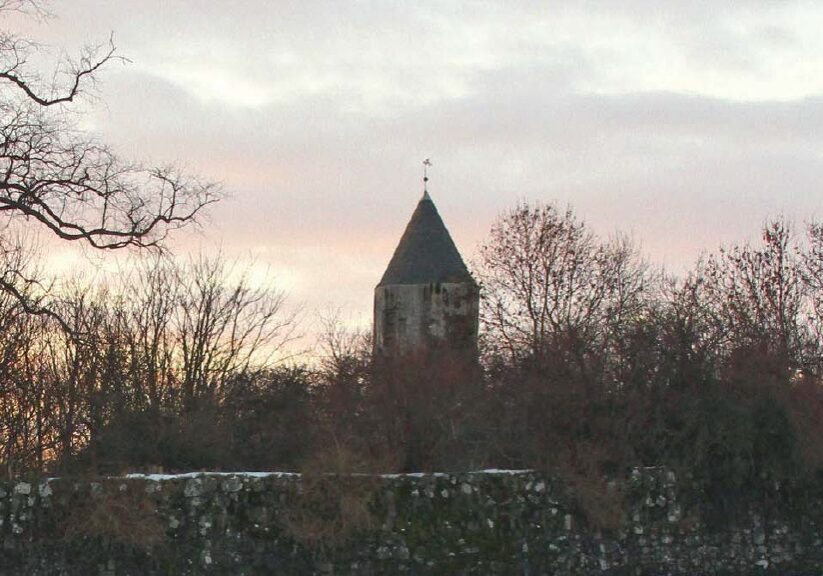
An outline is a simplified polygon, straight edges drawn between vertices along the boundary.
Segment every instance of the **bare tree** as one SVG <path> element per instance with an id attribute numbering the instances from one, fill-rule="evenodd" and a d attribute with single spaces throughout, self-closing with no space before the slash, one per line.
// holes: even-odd
<path id="1" fill-rule="evenodd" d="M 174 363 L 174 344 L 173 321 L 179 303 L 180 291 L 173 261 L 161 255 L 152 255 L 133 266 L 125 284 L 118 287 L 122 293 L 121 314 L 122 332 L 126 335 L 131 361 L 129 369 L 133 392 L 137 404 L 157 412 L 172 393 L 177 381 L 176 369 Z"/>
<path id="2" fill-rule="evenodd" d="M 45 410 L 45 388 L 42 381 L 34 377 L 35 365 L 33 358 L 36 353 L 40 324 L 39 319 L 26 313 L 19 304 L 17 298 L 6 292 L 0 292 L 0 470 L 10 477 L 31 468 L 38 469 L 42 465 L 43 455 L 47 448 Z M 25 270 L 31 268 L 27 258 L 32 254 L 19 251 L 2 251 L 2 255 L 5 274 L 9 274 L 9 270 Z M 28 298 L 27 286 L 21 286 L 19 290 L 24 290 Z"/>
<path id="3" fill-rule="evenodd" d="M 699 263 L 697 271 L 688 283 L 696 298 L 695 310 L 702 314 L 703 337 L 711 341 L 711 346 L 721 353 L 747 348 L 760 347 L 789 364 L 796 364 L 799 360 L 805 337 L 805 324 L 801 314 L 804 306 L 805 292 L 798 250 L 788 223 L 778 219 L 766 224 L 762 231 L 762 242 L 761 246 L 741 245 L 721 249 L 718 254 L 706 257 Z"/>
<path id="4" fill-rule="evenodd" d="M 353 328 L 346 326 L 339 309 L 333 309 L 328 311 L 319 318 L 320 332 L 317 345 L 321 352 L 319 368 L 332 379 L 354 380 L 362 382 L 370 364 L 372 347 L 371 332 L 360 328 Z"/>
<path id="5" fill-rule="evenodd" d="M 258 369 L 267 366 L 271 360 L 284 351 L 286 345 L 294 339 L 296 327 L 295 314 L 285 311 L 285 296 L 282 292 L 251 287 L 245 275 L 232 279 L 235 270 L 221 258 L 201 257 L 175 270 L 179 297 L 175 312 L 176 348 L 179 355 L 180 376 L 183 398 L 188 401 L 206 393 L 219 393 L 229 376 L 247 371 L 253 363 Z"/>
<path id="6" fill-rule="evenodd" d="M 339 310 L 328 310 L 320 319 L 320 333 L 317 346 L 321 352 L 318 365 L 317 393 L 316 408 L 327 433 L 338 442 L 346 442 L 358 436 L 357 426 L 363 415 L 363 405 L 367 389 L 372 379 L 372 343 L 370 330 L 354 329 L 345 325 Z"/>
<path id="7" fill-rule="evenodd" d="M 563 212 L 550 204 L 520 204 L 515 209 L 500 216 L 492 228 L 490 238 L 480 249 L 478 272 L 484 297 L 481 317 L 487 338 L 500 353 L 512 359 L 529 355 L 539 358 L 550 350 L 580 350 L 579 344 L 600 349 L 610 346 L 614 331 L 628 319 L 640 313 L 648 279 L 645 267 L 632 243 L 626 237 L 607 242 L 600 242 L 574 214 L 570 208 Z"/>
<path id="8" fill-rule="evenodd" d="M 804 283 L 808 296 L 805 309 L 809 327 L 810 340 L 807 366 L 814 369 L 818 376 L 823 375 L 823 224 L 816 222 L 808 224 L 807 233 L 807 247 L 803 254 L 802 270 Z"/>
<path id="9" fill-rule="evenodd" d="M 35 43 L 6 31 L 0 33 L 0 212 L 10 221 L 22 220 L 63 240 L 80 242 L 97 249 L 161 247 L 169 232 L 196 221 L 202 210 L 221 196 L 216 185 L 185 174 L 174 166 L 149 167 L 123 159 L 107 145 L 78 128 L 74 105 L 88 93 L 103 68 L 120 59 L 113 42 L 85 48 L 77 59 L 59 62 L 47 80 L 30 65 L 31 56 L 39 49 Z M 14 295 L 33 312 L 43 312 L 43 305 L 25 300 L 18 284 L 3 276 L 0 280 L 0 288 Z M 0 16 L 11 10 L 37 11 L 43 6 L 35 0 L 7 0 L 0 3 Z"/>

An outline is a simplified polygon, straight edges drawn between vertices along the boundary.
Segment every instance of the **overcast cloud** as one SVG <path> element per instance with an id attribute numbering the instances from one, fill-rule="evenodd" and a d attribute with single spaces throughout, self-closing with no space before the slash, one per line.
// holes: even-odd
<path id="1" fill-rule="evenodd" d="M 636 0 L 597 2 L 262 1 L 212 2 L 173 0 L 55 1 L 55 19 L 41 25 L 15 21 L 15 26 L 71 53 L 84 43 L 104 41 L 113 31 L 119 51 L 133 63 L 109 68 L 102 77 L 101 101 L 89 121 L 127 154 L 140 158 L 177 161 L 224 184 L 232 197 L 214 210 L 203 235 L 181 239 L 181 245 L 221 246 L 230 256 L 254 254 L 309 309 L 341 306 L 368 323 L 373 290 L 421 192 L 421 159 L 433 158 L 431 193 L 465 257 L 469 260 L 497 214 L 522 199 L 569 203 L 603 236 L 619 230 L 633 234 L 654 261 L 678 271 L 687 268 L 702 250 L 756 236 L 764 219 L 781 213 L 800 221 L 821 215 L 819 187 L 823 158 L 823 7 L 817 2 L 737 2 Z"/>

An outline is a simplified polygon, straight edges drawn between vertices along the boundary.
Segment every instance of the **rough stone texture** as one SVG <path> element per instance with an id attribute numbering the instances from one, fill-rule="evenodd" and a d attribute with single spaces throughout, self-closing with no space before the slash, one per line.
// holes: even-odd
<path id="1" fill-rule="evenodd" d="M 819 500 L 809 501 L 800 515 L 780 514 L 753 507 L 737 523 L 711 529 L 682 503 L 670 474 L 660 469 L 638 470 L 617 493 L 623 494 L 628 512 L 626 524 L 609 534 L 587 526 L 571 495 L 558 484 L 531 472 L 345 477 L 346 484 L 368 483 L 373 525 L 335 546 L 307 545 L 290 536 L 289 514 L 305 504 L 307 485 L 298 475 L 251 475 L 203 474 L 159 479 L 152 477 L 0 484 L 0 575 L 303 574 L 549 574 L 678 575 L 820 574 L 823 563 Z"/>
<path id="2" fill-rule="evenodd" d="M 478 288 L 472 283 L 441 283 L 437 284 L 390 285 L 378 286 L 375 290 L 374 340 L 375 350 L 382 354 L 397 354 L 410 353 L 420 349 L 448 349 L 471 354 L 476 350 L 477 342 L 479 303 Z"/>

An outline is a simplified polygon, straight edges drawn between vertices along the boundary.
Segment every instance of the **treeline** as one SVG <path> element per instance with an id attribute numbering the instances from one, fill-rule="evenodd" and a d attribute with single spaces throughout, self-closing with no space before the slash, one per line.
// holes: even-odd
<path id="1" fill-rule="evenodd" d="M 823 317 L 823 227 L 812 223 L 796 234 L 782 218 L 765 224 L 759 243 L 726 247 L 702 257 L 685 278 L 675 278 L 645 262 L 629 239 L 620 236 L 606 241 L 596 238 L 571 211 L 562 212 L 553 207 L 522 205 L 499 219 L 482 251 L 478 270 L 485 288 L 484 316 L 487 384 L 492 390 L 494 441 L 502 450 L 493 459 L 516 466 L 549 467 L 596 494 L 605 492 L 604 473 L 624 473 L 628 467 L 665 465 L 704 490 L 704 500 L 721 512 L 746 496 L 761 498 L 788 483 L 802 483 L 818 475 L 823 461 L 823 389 L 821 385 Z"/>
<path id="2" fill-rule="evenodd" d="M 211 450 L 210 441 L 219 422 L 206 420 L 215 417 L 245 378 L 271 363 L 295 333 L 294 314 L 285 310 L 283 294 L 252 287 L 242 271 L 226 264 L 222 258 L 201 258 L 181 263 L 165 257 L 150 257 L 110 282 L 88 282 L 79 277 L 64 283 L 47 303 L 38 284 L 27 281 L 19 291 L 23 298 L 5 292 L 0 303 L 0 462 L 6 475 L 47 472 L 58 473 L 86 468 L 112 471 L 121 467 L 155 465 L 179 468 L 219 463 L 201 461 Z M 7 276 L 29 277 L 14 269 Z"/>
<path id="3" fill-rule="evenodd" d="M 595 495 L 604 493 L 605 479 L 636 466 L 665 465 L 704 488 L 707 498 L 723 506 L 741 495 L 813 477 L 823 464 L 823 227 L 811 224 L 796 233 L 781 219 L 765 225 L 760 243 L 728 247 L 703 257 L 685 278 L 674 278 L 648 264 L 627 237 L 597 238 L 571 210 L 524 204 L 499 217 L 472 268 L 483 289 L 481 357 L 475 364 L 433 354 L 380 363 L 372 358 L 369 335 L 348 333 L 337 321 L 327 321 L 313 361 L 277 361 L 298 326 L 282 295 L 255 288 L 218 258 L 182 263 L 151 257 L 114 283 L 89 285 L 78 282 L 49 307 L 24 310 L 16 297 L 6 296 L 0 304 L 0 460 L 4 475 L 90 473 L 206 469 L 397 471 L 532 467 L 557 473 Z"/>

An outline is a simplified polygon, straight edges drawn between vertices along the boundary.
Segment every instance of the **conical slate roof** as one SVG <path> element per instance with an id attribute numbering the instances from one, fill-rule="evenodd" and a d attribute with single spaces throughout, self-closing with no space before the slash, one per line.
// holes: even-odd
<path id="1" fill-rule="evenodd" d="M 452 282 L 474 282 L 428 193 L 424 194 L 413 214 L 386 270 L 378 286 L 394 284 L 422 284 Z"/>

